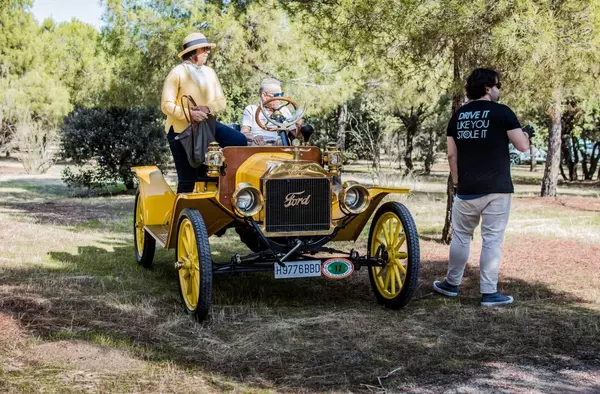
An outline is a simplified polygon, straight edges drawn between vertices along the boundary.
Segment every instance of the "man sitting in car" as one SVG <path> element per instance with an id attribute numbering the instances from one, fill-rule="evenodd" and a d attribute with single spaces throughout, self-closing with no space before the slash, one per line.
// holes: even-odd
<path id="1" fill-rule="evenodd" d="M 256 112 L 260 104 L 251 104 L 244 109 L 241 127 L 241 132 L 245 135 L 249 145 L 261 146 L 264 145 L 281 145 L 282 143 L 277 133 L 265 130 L 258 125 L 255 118 Z M 259 99 L 261 104 L 270 99 L 284 96 L 280 82 L 273 78 L 265 78 L 262 82 L 259 89 Z M 281 105 L 280 101 L 276 100 L 264 105 L 265 111 L 270 114 Z M 283 116 L 288 119 L 293 118 L 287 106 L 280 109 L 280 111 Z M 263 113 L 259 113 L 259 118 L 263 125 L 267 125 L 267 120 Z M 299 127 L 303 124 L 301 119 L 295 124 Z M 295 135 L 296 126 L 292 126 L 291 132 Z"/>

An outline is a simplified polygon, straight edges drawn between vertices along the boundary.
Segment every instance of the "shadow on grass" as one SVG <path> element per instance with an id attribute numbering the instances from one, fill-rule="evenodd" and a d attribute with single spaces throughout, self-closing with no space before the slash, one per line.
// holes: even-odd
<path id="1" fill-rule="evenodd" d="M 29 178 L 25 179 L 7 180 L 0 181 L 0 188 L 5 189 L 14 189 L 9 191 L 5 190 L 2 193 L 2 199 L 13 198 L 25 199 L 46 198 L 53 198 L 66 197 L 70 195 L 69 189 L 66 185 L 58 183 L 55 181 L 42 178 Z"/>
<path id="2" fill-rule="evenodd" d="M 441 237 L 441 233 L 440 232 L 435 230 L 433 230 L 429 231 L 419 232 L 419 239 L 432 242 L 439 244 L 444 244 Z"/>
<path id="3" fill-rule="evenodd" d="M 0 201 L 0 209 L 15 215 L 31 218 L 33 223 L 64 226 L 78 226 L 98 228 L 106 227 L 113 228 L 112 223 L 121 221 L 125 216 L 131 216 L 133 209 L 133 197 L 126 197 L 122 194 L 112 197 L 84 198 L 70 198 L 69 189 L 65 186 L 58 185 L 40 186 L 23 186 L 21 182 L 8 187 L 12 181 L 7 182 L 0 182 L 0 188 L 7 187 L 9 191 L 3 191 Z"/>
<path id="4" fill-rule="evenodd" d="M 402 310 L 392 311 L 376 305 L 365 270 L 344 281 L 329 281 L 322 279 L 275 281 L 268 273 L 215 278 L 212 318 L 200 326 L 183 315 L 177 287 L 172 252 L 158 252 L 153 270 L 144 270 L 134 262 L 132 246 L 116 243 L 110 248 L 80 247 L 77 253 L 50 252 L 58 268 L 29 270 L 15 269 L 1 273 L 0 283 L 13 288 L 0 294 L 0 307 L 20 320 L 29 331 L 48 340 L 69 338 L 91 341 L 97 335 L 113 339 L 115 343 L 128 343 L 136 356 L 153 361 L 170 361 L 185 368 L 218 374 L 257 387 L 288 391 L 367 390 L 362 384 L 378 385 L 376 377 L 398 368 L 399 372 L 385 382 L 387 389 L 419 391 L 419 387 L 452 387 L 482 376 L 492 376 L 501 364 L 546 371 L 559 380 L 560 387 L 577 387 L 581 382 L 573 375 L 553 374 L 563 369 L 592 370 L 600 368 L 599 311 L 585 308 L 583 301 L 570 294 L 556 292 L 546 286 L 513 278 L 504 279 L 503 290 L 514 295 L 518 303 L 503 309 L 483 309 L 479 306 L 478 273 L 475 269 L 466 272 L 459 299 L 445 299 L 431 293 L 431 282 L 445 274 L 446 264 L 441 261 L 423 261 L 420 281 L 415 300 Z M 512 386 L 501 386 L 502 390 L 521 389 L 531 382 L 516 379 Z"/>

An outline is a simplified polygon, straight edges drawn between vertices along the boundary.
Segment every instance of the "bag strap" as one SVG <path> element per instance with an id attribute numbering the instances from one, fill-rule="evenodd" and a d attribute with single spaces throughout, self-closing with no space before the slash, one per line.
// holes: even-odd
<path id="1" fill-rule="evenodd" d="M 191 109 L 190 104 L 194 107 L 198 106 L 197 105 L 195 101 L 191 95 L 183 95 L 181 99 L 182 106 L 184 106 L 184 99 L 186 100 L 187 108 L 189 114 L 189 118 L 188 119 L 188 114 L 186 114 L 185 107 L 183 111 L 187 121 L 191 127 L 191 134 L 190 139 L 191 137 L 192 152 L 196 151 L 195 150 L 195 137 L 193 131 L 193 123 L 191 117 Z"/>
<path id="2" fill-rule="evenodd" d="M 190 124 L 192 124 L 191 113 L 191 109 L 190 104 L 194 107 L 198 106 L 192 96 L 188 95 L 183 95 L 181 99 L 181 103 L 184 108 L 183 110 L 186 121 Z M 187 108 L 188 112 L 186 114 L 184 101 L 185 100 L 187 104 Z"/>

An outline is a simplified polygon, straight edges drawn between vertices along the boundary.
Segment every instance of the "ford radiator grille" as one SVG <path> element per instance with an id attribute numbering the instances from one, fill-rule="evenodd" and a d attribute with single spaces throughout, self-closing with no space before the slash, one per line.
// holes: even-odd
<path id="1" fill-rule="evenodd" d="M 266 211 L 266 229 L 267 233 L 300 232 L 325 232 L 330 229 L 331 213 L 331 197 L 330 182 L 328 178 L 302 178 L 300 179 L 273 179 L 265 181 Z"/>

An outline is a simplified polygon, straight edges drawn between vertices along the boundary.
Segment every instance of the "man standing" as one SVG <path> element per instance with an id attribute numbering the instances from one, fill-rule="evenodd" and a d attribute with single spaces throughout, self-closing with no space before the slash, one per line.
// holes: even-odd
<path id="1" fill-rule="evenodd" d="M 508 220 L 511 203 L 511 195 L 514 191 L 510 171 L 509 142 L 512 142 L 516 149 L 523 152 L 529 149 L 531 135 L 523 131 L 517 118 L 510 108 L 499 103 L 501 83 L 497 72 L 491 69 L 481 68 L 474 70 L 468 78 L 466 88 L 467 96 L 471 101 L 460 108 L 452 117 L 447 127 L 448 158 L 452 180 L 455 186 L 456 196 L 454 200 L 452 215 L 453 232 L 449 256 L 449 265 L 445 281 L 434 281 L 434 291 L 453 298 L 457 296 L 469 255 L 473 232 L 481 218 L 481 231 L 483 242 L 480 263 L 480 291 L 482 295 L 481 306 L 507 305 L 513 302 L 513 297 L 498 293 L 497 288 L 503 238 Z"/>

